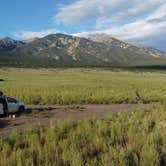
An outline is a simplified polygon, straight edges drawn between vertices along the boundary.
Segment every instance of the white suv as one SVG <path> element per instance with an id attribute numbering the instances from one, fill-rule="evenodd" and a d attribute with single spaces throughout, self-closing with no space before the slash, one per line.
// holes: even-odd
<path id="1" fill-rule="evenodd" d="M 6 103 L 7 101 L 8 110 L 9 114 L 16 113 L 20 113 L 24 111 L 25 109 L 25 104 L 21 102 L 16 100 L 16 99 L 9 97 L 5 97 Z M 0 115 L 4 115 L 3 103 L 0 102 Z"/>

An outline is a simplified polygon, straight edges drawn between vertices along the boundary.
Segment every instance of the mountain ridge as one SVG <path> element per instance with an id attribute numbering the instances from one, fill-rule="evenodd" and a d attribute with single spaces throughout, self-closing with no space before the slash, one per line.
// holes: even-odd
<path id="1" fill-rule="evenodd" d="M 0 40 L 0 48 L 1 52 L 3 50 L 10 50 L 14 49 L 19 46 L 21 46 L 25 44 L 23 41 L 19 40 L 15 40 L 9 37 L 5 37 L 1 39 Z"/>
<path id="2" fill-rule="evenodd" d="M 32 67 L 36 66 L 41 67 L 92 67 L 126 66 L 131 66 L 154 65 L 166 65 L 166 54 L 154 48 L 140 47 L 127 43 L 111 37 L 108 35 L 100 35 L 84 37 L 79 37 L 58 33 L 49 35 L 42 38 L 36 38 L 27 42 L 25 41 L 20 41 L 8 38 L 4 39 L 0 39 L 0 66 L 6 65 L 13 66 L 13 65 L 20 66 Z M 3 48 L 1 45 L 2 42 Z"/>
<path id="3" fill-rule="evenodd" d="M 138 49 L 139 49 L 139 51 L 143 50 L 148 52 L 153 56 L 158 57 L 163 55 L 164 53 L 165 55 L 165 52 L 155 48 L 148 46 L 150 47 L 148 47 L 141 45 L 137 45 L 122 41 L 113 37 L 110 35 L 103 33 L 95 33 L 97 34 L 93 34 L 87 35 L 86 39 L 87 38 L 94 41 L 104 43 L 108 45 L 112 45 L 113 44 L 120 47 L 125 49 L 126 48 L 131 47 L 129 48 L 134 47 Z"/>

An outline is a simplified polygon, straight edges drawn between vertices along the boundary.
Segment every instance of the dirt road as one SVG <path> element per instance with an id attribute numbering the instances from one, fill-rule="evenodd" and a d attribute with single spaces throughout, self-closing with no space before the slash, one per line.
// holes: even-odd
<path id="1" fill-rule="evenodd" d="M 43 106 L 31 105 L 33 106 L 28 106 L 25 113 L 18 117 L 14 118 L 0 118 L 0 137 L 5 135 L 10 134 L 13 129 L 18 129 L 19 131 L 23 131 L 27 128 L 30 128 L 38 124 L 47 125 L 50 121 L 51 120 L 66 120 L 68 119 L 76 121 L 90 117 L 94 116 L 98 118 L 103 118 L 110 114 L 112 112 L 129 111 L 135 109 L 143 109 L 148 107 L 148 105 L 144 104 L 114 104 L 110 105 L 81 105 L 63 106 L 53 105 Z"/>

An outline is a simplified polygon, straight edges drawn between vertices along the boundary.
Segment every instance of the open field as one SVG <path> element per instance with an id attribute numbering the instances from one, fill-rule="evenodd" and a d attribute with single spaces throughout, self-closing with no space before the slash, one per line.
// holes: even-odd
<path id="1" fill-rule="evenodd" d="M 5 166 L 34 166 L 107 166 L 157 166 L 166 166 L 166 125 L 165 121 L 166 117 L 166 106 L 153 106 L 153 107 L 146 109 L 135 110 L 127 112 L 125 111 L 116 113 L 112 113 L 104 119 L 91 118 L 82 120 L 78 122 L 74 121 L 66 121 L 62 122 L 58 121 L 53 121 L 48 123 L 47 127 L 40 125 L 28 130 L 21 134 L 14 130 L 11 135 L 5 138 L 0 139 L 0 165 Z"/>
<path id="2" fill-rule="evenodd" d="M 5 95 L 12 96 L 25 102 L 29 104 L 93 104 L 91 103 L 99 104 L 122 103 L 136 103 L 141 102 L 145 103 L 152 102 L 166 102 L 166 71 L 158 72 L 160 71 L 151 72 L 141 70 L 140 72 L 134 71 L 122 71 L 118 69 L 114 70 L 98 69 L 40 69 L 22 69 L 4 68 L 0 70 L 0 79 L 5 80 L 0 82 L 0 89 L 5 92 Z"/>
<path id="3" fill-rule="evenodd" d="M 150 166 L 166 166 L 166 106 L 163 104 L 166 103 L 166 71 L 150 71 L 146 70 L 134 71 L 123 71 L 119 69 L 60 69 L 22 69 L 4 68 L 0 70 L 0 90 L 4 91 L 6 95 L 11 96 L 30 104 L 25 113 L 18 117 L 13 119 L 7 118 L 0 118 L 0 166 L 57 166 Z M 18 129 L 18 131 L 13 131 L 13 129 Z"/>

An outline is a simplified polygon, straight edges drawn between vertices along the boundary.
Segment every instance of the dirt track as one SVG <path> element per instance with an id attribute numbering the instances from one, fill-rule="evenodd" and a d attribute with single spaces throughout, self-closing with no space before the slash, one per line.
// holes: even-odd
<path id="1" fill-rule="evenodd" d="M 22 114 L 21 116 L 14 118 L 0 118 L 0 136 L 4 136 L 5 135 L 10 134 L 13 129 L 18 129 L 19 131 L 23 131 L 24 129 L 33 127 L 37 124 L 47 125 L 48 124 L 50 120 L 66 120 L 68 119 L 76 121 L 90 117 L 94 116 L 98 118 L 103 118 L 110 114 L 112 112 L 129 111 L 129 110 L 145 108 L 149 106 L 145 104 L 113 104 L 111 105 L 87 105 L 67 106 L 60 106 L 56 105 L 42 106 L 28 106 L 25 114 Z"/>

